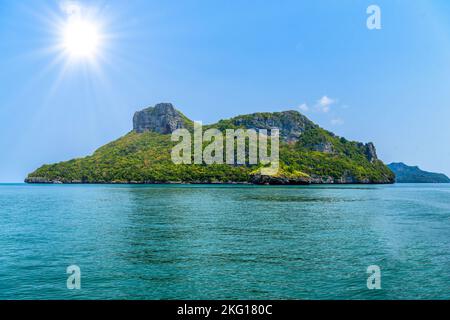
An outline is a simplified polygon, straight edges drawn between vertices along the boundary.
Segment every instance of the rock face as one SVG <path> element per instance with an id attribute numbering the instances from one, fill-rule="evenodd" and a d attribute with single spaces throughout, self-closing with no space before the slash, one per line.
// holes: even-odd
<path id="1" fill-rule="evenodd" d="M 283 111 L 285 112 L 265 113 L 257 113 L 235 117 L 230 120 L 233 125 L 238 126 L 243 126 L 249 129 L 267 129 L 278 128 L 280 131 L 280 139 L 287 142 L 293 142 L 297 141 L 302 133 L 308 129 L 316 127 L 315 124 L 297 111 Z"/>
<path id="2" fill-rule="evenodd" d="M 365 153 L 367 158 L 370 162 L 374 162 L 374 161 L 378 160 L 377 153 L 376 155 L 376 150 L 374 145 L 372 142 L 368 142 L 370 143 L 365 144 Z"/>
<path id="3" fill-rule="evenodd" d="M 133 119 L 133 130 L 138 133 L 142 133 L 146 131 L 152 131 L 163 134 L 168 134 L 172 133 L 175 129 L 185 128 L 186 122 L 182 114 L 175 109 L 172 104 L 168 103 L 162 103 L 155 105 L 155 107 L 150 107 L 143 110 L 135 113 Z"/>
<path id="4" fill-rule="evenodd" d="M 450 183 L 450 179 L 445 175 L 446 174 L 429 172 L 421 170 L 418 166 L 409 166 L 403 163 L 392 163 L 387 166 L 396 174 L 396 183 Z"/>
<path id="5" fill-rule="evenodd" d="M 46 178 L 38 177 L 29 177 L 25 179 L 25 183 L 43 184 L 50 184 L 55 182 Z"/>
<path id="6" fill-rule="evenodd" d="M 330 154 L 334 152 L 333 146 L 331 142 L 325 141 L 327 142 L 322 142 L 318 143 L 313 146 L 312 145 L 312 150 L 325 153 L 329 153 Z"/>
<path id="7" fill-rule="evenodd" d="M 263 185 L 306 185 L 311 184 L 311 180 L 309 178 L 303 177 L 294 178 L 279 176 L 268 176 L 257 174 L 259 175 L 253 175 L 251 178 L 251 182 L 252 184 Z"/>

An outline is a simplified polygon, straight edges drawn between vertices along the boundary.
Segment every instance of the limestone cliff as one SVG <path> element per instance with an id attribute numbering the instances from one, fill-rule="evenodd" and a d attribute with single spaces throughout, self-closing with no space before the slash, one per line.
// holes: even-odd
<path id="1" fill-rule="evenodd" d="M 133 130 L 138 133 L 142 133 L 146 131 L 151 131 L 163 134 L 168 134 L 173 132 L 174 130 L 187 127 L 189 121 L 185 118 L 183 114 L 175 109 L 171 103 L 161 103 L 137 112 L 134 114 L 133 121 Z"/>

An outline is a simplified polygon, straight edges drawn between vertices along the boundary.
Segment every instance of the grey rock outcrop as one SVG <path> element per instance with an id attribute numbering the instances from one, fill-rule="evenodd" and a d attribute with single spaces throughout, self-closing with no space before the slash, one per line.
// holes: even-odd
<path id="1" fill-rule="evenodd" d="M 312 147 L 312 150 L 325 153 L 334 153 L 334 151 L 333 146 L 331 142 L 326 141 L 317 144 Z"/>
<path id="2" fill-rule="evenodd" d="M 53 181 L 43 177 L 29 177 L 25 179 L 25 183 L 45 184 L 49 184 L 54 182 Z"/>
<path id="3" fill-rule="evenodd" d="M 133 130 L 139 133 L 147 131 L 152 131 L 163 134 L 171 134 L 174 130 L 186 127 L 186 121 L 180 112 L 175 109 L 172 104 L 168 103 L 161 103 L 151 107 L 147 108 L 141 111 L 135 112 L 133 119 Z"/>
<path id="4" fill-rule="evenodd" d="M 370 162 L 374 162 L 374 161 L 378 160 L 378 159 L 375 147 L 373 143 L 371 142 L 368 143 L 364 145 L 365 149 L 365 154 L 367 158 Z"/>
<path id="5" fill-rule="evenodd" d="M 289 142 L 293 142 L 297 141 L 302 133 L 308 129 L 316 127 L 315 124 L 300 113 L 296 111 L 283 111 L 285 112 L 265 113 L 257 113 L 236 117 L 231 119 L 231 123 L 237 126 L 243 126 L 248 129 L 269 129 L 278 128 L 280 131 L 280 138 L 284 141 Z"/>
<path id="6" fill-rule="evenodd" d="M 290 178 L 281 176 L 270 176 L 258 174 L 257 175 L 253 175 L 251 178 L 251 183 L 261 185 L 308 185 L 311 183 L 309 178 L 305 177 Z"/>

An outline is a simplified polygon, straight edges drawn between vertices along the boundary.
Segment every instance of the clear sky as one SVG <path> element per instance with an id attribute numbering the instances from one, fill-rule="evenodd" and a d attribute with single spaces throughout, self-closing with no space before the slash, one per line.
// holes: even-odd
<path id="1" fill-rule="evenodd" d="M 208 123 L 235 115 L 260 111 L 298 110 L 325 128 L 349 139 L 375 143 L 380 158 L 386 162 L 401 161 L 430 170 L 450 173 L 450 1 L 444 0 L 378 0 L 232 1 L 228 0 L 166 1 L 137 0 L 121 1 L 78 1 L 72 3 L 95 24 L 101 38 L 94 57 L 72 59 L 61 47 L 63 29 L 72 13 L 67 10 L 68 2 L 36 0 L 0 0 L 0 182 L 23 181 L 26 175 L 42 164 L 61 161 L 90 154 L 98 147 L 127 133 L 132 127 L 132 116 L 135 111 L 159 102 L 171 102 L 190 118 Z M 381 9 L 382 30 L 369 30 L 366 26 L 366 7 L 376 3 Z"/>

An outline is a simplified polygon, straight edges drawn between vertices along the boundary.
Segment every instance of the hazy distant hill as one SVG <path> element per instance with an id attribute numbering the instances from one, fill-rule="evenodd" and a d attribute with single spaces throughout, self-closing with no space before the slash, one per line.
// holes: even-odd
<path id="1" fill-rule="evenodd" d="M 450 183 L 450 179 L 444 174 L 440 173 L 434 173 L 421 170 L 418 166 L 409 166 L 403 163 L 392 163 L 387 166 L 396 174 L 396 183 Z"/>
<path id="2" fill-rule="evenodd" d="M 235 183 L 306 184 L 315 183 L 394 183 L 394 175 L 384 163 L 377 158 L 375 147 L 371 142 L 366 144 L 347 140 L 321 128 L 297 111 L 290 111 L 270 113 L 257 113 L 239 116 L 203 127 L 214 127 L 220 130 L 244 128 L 251 129 L 263 129 L 280 128 L 280 171 L 276 177 L 259 176 L 258 166 L 218 164 L 210 165 L 177 165 L 172 162 L 170 154 L 175 143 L 170 140 L 171 132 L 179 128 L 192 129 L 194 123 L 170 104 L 162 103 L 135 113 L 133 120 L 133 130 L 123 137 L 96 150 L 93 155 L 60 163 L 43 166 L 28 176 L 25 182 L 34 183 L 163 183 L 169 182 L 178 183 Z"/>

